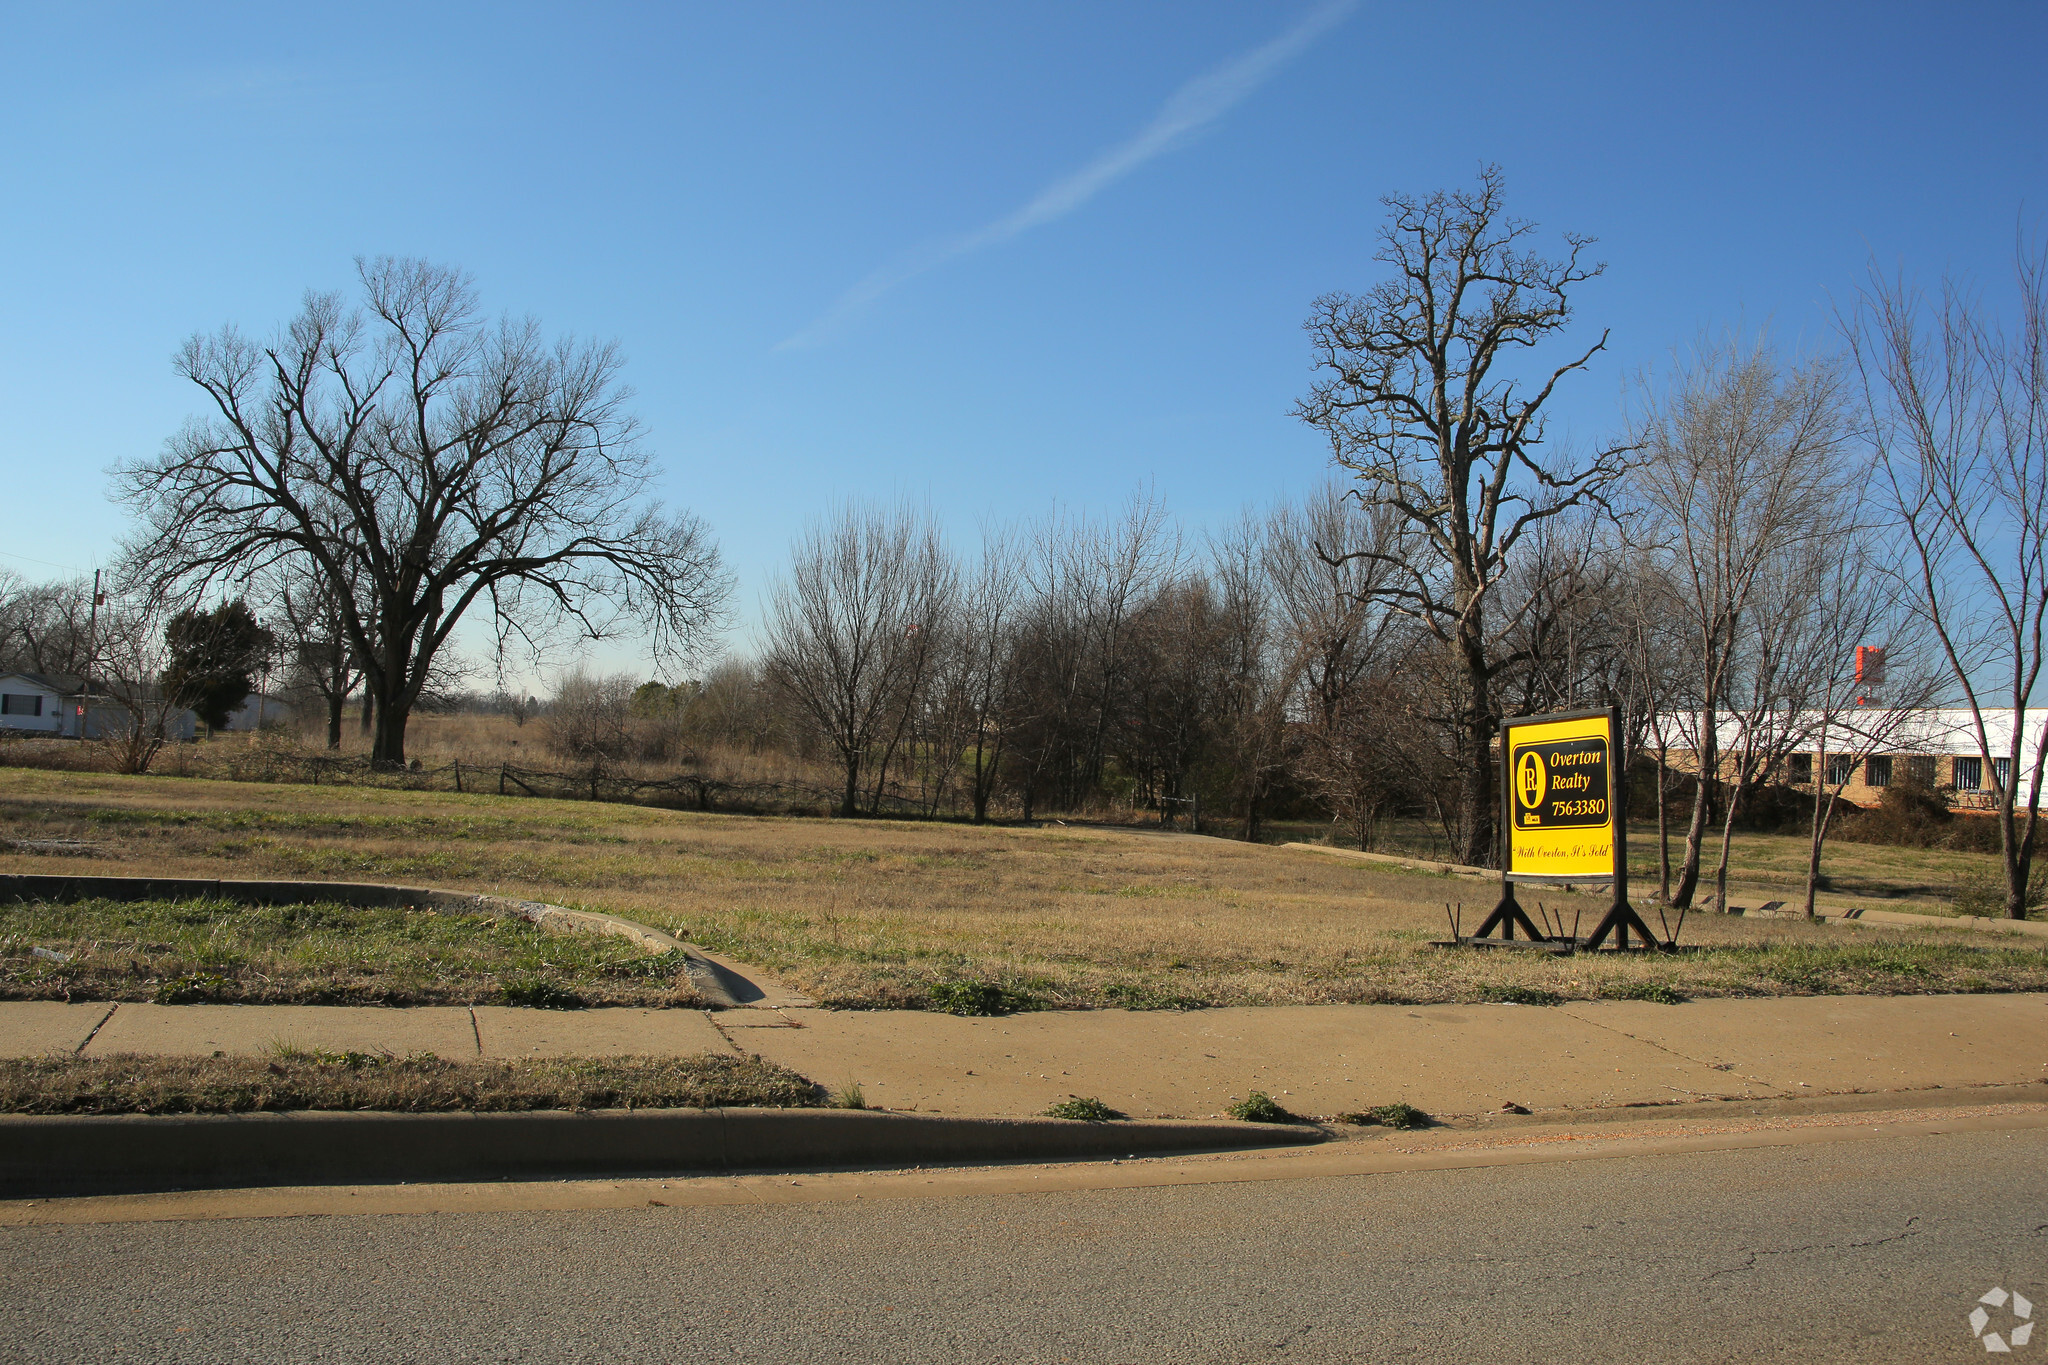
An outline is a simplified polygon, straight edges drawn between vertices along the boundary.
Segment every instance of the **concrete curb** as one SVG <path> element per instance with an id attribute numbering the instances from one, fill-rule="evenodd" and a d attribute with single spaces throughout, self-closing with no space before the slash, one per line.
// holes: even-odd
<path id="1" fill-rule="evenodd" d="M 97 898 L 128 901 L 203 898 L 271 905 L 327 900 L 355 906 L 422 908 L 438 913 L 514 915 L 555 931 L 595 932 L 626 938 L 650 953 L 679 952 L 685 956 L 685 970 L 698 993 L 715 1006 L 732 1009 L 764 998 L 765 993 L 745 976 L 703 950 L 656 929 L 618 916 L 492 895 L 386 884 L 279 880 L 241 880 L 34 874 L 0 874 L 0 900 L 62 900 Z"/>
<path id="2" fill-rule="evenodd" d="M 987 1120 L 840 1110 L 713 1109 L 578 1112 L 396 1114 L 351 1112 L 173 1116 L 0 1116 L 0 1197 L 285 1185 L 569 1178 L 715 1171 L 1074 1160 L 1146 1154 L 1305 1145 L 1327 1137 L 1313 1126 L 1191 1121 L 1088 1122 L 1050 1119 Z"/>

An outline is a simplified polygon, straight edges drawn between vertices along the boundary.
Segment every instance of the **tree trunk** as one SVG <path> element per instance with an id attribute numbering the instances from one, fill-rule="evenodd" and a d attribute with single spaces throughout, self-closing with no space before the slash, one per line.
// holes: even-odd
<path id="1" fill-rule="evenodd" d="M 1691 817 L 1688 824 L 1686 847 L 1678 885 L 1669 902 L 1676 908 L 1690 907 L 1698 885 L 1700 866 L 1710 813 L 1709 795 L 1720 768 L 1716 714 L 1708 708 L 1701 713 L 1699 746 L 1695 752 L 1696 780 Z"/>
<path id="2" fill-rule="evenodd" d="M 371 757 L 373 767 L 386 768 L 402 768 L 405 763 L 405 736 L 410 707 L 387 701 L 375 714 L 375 732 Z"/>
<path id="3" fill-rule="evenodd" d="M 1492 741 L 1497 730 L 1490 695 L 1483 622 L 1477 608 L 1468 602 L 1477 589 L 1461 590 L 1461 616 L 1453 649 L 1453 665 L 1463 686 L 1455 738 L 1460 771 L 1457 812 L 1458 844 L 1453 854 L 1456 862 L 1473 867 L 1498 867 L 1496 842 L 1497 796 Z"/>
<path id="4" fill-rule="evenodd" d="M 1812 919 L 1815 913 L 1815 900 L 1825 839 L 1834 811 L 1838 792 L 1830 792 L 1823 801 L 1819 794 L 1822 785 L 1816 782 L 1816 795 L 1804 899 L 1804 910 L 1807 918 Z M 1825 759 L 1824 751 L 1816 759 L 1817 764 Z"/>
<path id="5" fill-rule="evenodd" d="M 845 757 L 845 782 L 840 814 L 848 819 L 858 815 L 858 779 L 860 763 L 860 755 L 855 752 Z"/>
<path id="6" fill-rule="evenodd" d="M 1739 780 L 1730 792 L 1723 822 L 1722 838 L 1716 872 L 1716 908 L 1724 913 L 1727 909 L 1727 883 L 1732 841 L 1732 830 L 1744 790 L 1744 784 Z"/>
<path id="7" fill-rule="evenodd" d="M 374 731 L 375 707 L 374 695 L 366 681 L 361 703 L 359 729 L 362 734 L 370 734 Z"/>
<path id="8" fill-rule="evenodd" d="M 1659 898 L 1662 903 L 1669 904 L 1672 896 L 1670 855 L 1668 844 L 1669 822 L 1668 797 L 1668 745 L 1660 744 L 1657 763 L 1657 817 L 1660 848 L 1660 885 Z"/>
<path id="9" fill-rule="evenodd" d="M 328 707 L 327 730 L 327 749 L 338 750 L 341 745 L 345 696 L 339 693 L 331 693 L 327 699 Z"/>

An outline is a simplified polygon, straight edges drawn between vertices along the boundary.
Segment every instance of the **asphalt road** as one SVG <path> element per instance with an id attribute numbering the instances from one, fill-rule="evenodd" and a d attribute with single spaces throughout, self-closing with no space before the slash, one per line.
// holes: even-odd
<path id="1" fill-rule="evenodd" d="M 1250 1183 L 864 1202 L 397 1216 L 333 1216 L 0 1229 L 0 1358 L 9 1361 L 977 1362 L 1527 1361 L 1934 1361 L 1984 1358 L 1965 1321 L 1978 1296 L 1997 1284 L 2048 1307 L 2048 1130 L 2038 1128 L 1539 1165 Z M 2048 1351 L 2048 1330 L 2014 1356 Z"/>

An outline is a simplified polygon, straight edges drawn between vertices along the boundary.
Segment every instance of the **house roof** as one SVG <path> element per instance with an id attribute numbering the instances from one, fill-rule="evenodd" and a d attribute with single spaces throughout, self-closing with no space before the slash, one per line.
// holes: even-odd
<path id="1" fill-rule="evenodd" d="M 47 676 L 23 670 L 0 671 L 0 681 L 15 678 L 21 679 L 31 684 L 65 696 L 78 690 L 77 679 L 65 680 L 53 679 Z"/>

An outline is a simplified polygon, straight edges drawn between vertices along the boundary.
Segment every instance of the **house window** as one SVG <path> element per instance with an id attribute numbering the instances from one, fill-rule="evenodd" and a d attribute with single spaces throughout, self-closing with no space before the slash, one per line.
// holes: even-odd
<path id="1" fill-rule="evenodd" d="M 1809 754 L 1800 754 L 1796 753 L 1789 756 L 1789 779 L 1795 785 L 1811 784 L 1813 776 L 1813 756 Z"/>
<path id="2" fill-rule="evenodd" d="M 1890 755 L 1871 756 L 1865 763 L 1865 781 L 1868 786 L 1875 788 L 1891 786 L 1893 762 Z"/>
<path id="3" fill-rule="evenodd" d="M 2001 791 L 2011 790 L 2012 762 L 2010 758 L 2001 757 L 1992 759 L 1993 777 L 1996 788 Z"/>
<path id="4" fill-rule="evenodd" d="M 1935 786 L 1936 764 L 1933 756 L 1916 755 L 1903 757 L 1899 760 L 1900 778 L 1903 783 L 1931 790 Z"/>
<path id="5" fill-rule="evenodd" d="M 11 694 L 0 694 L 0 714 L 38 716 L 42 714 L 42 696 L 38 694 Z"/>
<path id="6" fill-rule="evenodd" d="M 1978 757 L 1957 757 L 1953 764 L 1953 784 L 1957 791 L 1979 791 L 1982 786 L 1982 760 Z"/>
<path id="7" fill-rule="evenodd" d="M 1826 780 L 1829 785 L 1839 787 L 1847 784 L 1853 778 L 1857 764 L 1853 757 L 1844 755 L 1830 755 L 1827 760 L 1826 771 Z"/>

